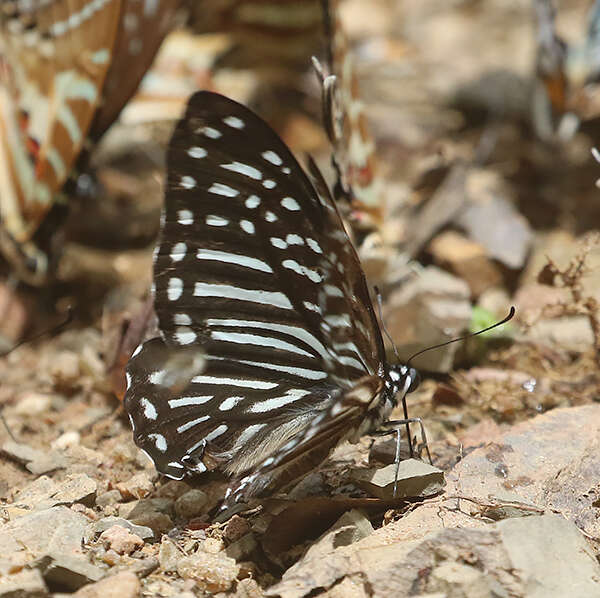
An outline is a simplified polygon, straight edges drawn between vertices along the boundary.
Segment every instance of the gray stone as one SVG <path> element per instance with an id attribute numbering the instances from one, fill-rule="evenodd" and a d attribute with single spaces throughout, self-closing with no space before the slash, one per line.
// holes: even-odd
<path id="1" fill-rule="evenodd" d="M 100 494 L 96 499 L 96 505 L 99 507 L 104 507 L 118 503 L 121 501 L 121 494 L 118 490 L 114 489 Z"/>
<path id="2" fill-rule="evenodd" d="M 139 596 L 141 591 L 141 585 L 136 575 L 129 571 L 124 571 L 110 576 L 95 583 L 85 586 L 72 595 L 72 598 L 135 598 Z"/>
<path id="3" fill-rule="evenodd" d="M 352 474 L 352 479 L 361 487 L 373 495 L 385 500 L 394 498 L 415 497 L 419 496 L 426 497 L 439 493 L 444 488 L 444 472 L 426 463 L 413 459 L 408 459 L 400 462 L 399 466 L 396 496 L 393 491 L 396 469 L 395 463 L 379 469 L 355 470 Z"/>
<path id="4" fill-rule="evenodd" d="M 46 598 L 48 595 L 48 590 L 42 577 L 39 571 L 35 569 L 24 569 L 15 573 L 7 575 L 0 576 L 0 598 Z"/>
<path id="5" fill-rule="evenodd" d="M 86 531 L 86 538 L 91 539 L 96 535 L 100 534 L 105 531 L 116 525 L 122 526 L 134 534 L 145 540 L 154 539 L 154 532 L 148 527 L 137 525 L 123 518 L 110 516 L 103 518 L 89 525 Z"/>
<path id="6" fill-rule="evenodd" d="M 470 289 L 464 281 L 433 266 L 428 266 L 412 279 L 405 283 L 400 290 L 391 294 L 388 298 L 384 312 L 384 321 L 397 347 L 400 359 L 406 360 L 415 353 L 425 348 L 457 337 L 467 329 L 471 319 Z M 452 369 L 455 355 L 461 343 L 453 343 L 418 357 L 413 364 L 416 368 L 438 372 L 447 372 Z"/>
<path id="7" fill-rule="evenodd" d="M 238 562 L 244 560 L 249 560 L 258 547 L 258 545 L 255 534 L 253 532 L 249 532 L 229 545 L 226 549 L 226 555 Z"/>
<path id="8" fill-rule="evenodd" d="M 89 507 L 93 506 L 97 487 L 96 481 L 84 474 L 69 475 L 63 482 L 58 483 L 46 476 L 42 476 L 26 486 L 23 490 L 16 495 L 14 503 L 26 505 L 37 510 L 47 509 L 53 506 L 80 503 Z"/>
<path id="9" fill-rule="evenodd" d="M 0 449 L 0 453 L 12 460 L 24 466 L 32 473 L 39 475 L 64 468 L 66 465 L 66 459 L 61 455 L 53 451 L 44 451 L 36 449 L 28 445 L 11 441 L 6 441 Z"/>
<path id="10" fill-rule="evenodd" d="M 206 493 L 199 489 L 191 489 L 179 497 L 175 502 L 174 508 L 177 516 L 183 519 L 190 519 L 198 516 L 204 513 L 206 504 L 208 499 Z"/>
<path id="11" fill-rule="evenodd" d="M 0 530 L 0 554 L 9 554 L 20 551 L 27 550 L 34 558 L 46 553 L 73 554 L 80 550 L 85 531 L 89 521 L 84 515 L 75 512 L 64 506 L 57 506 L 45 510 L 32 512 L 4 525 Z"/>
<path id="12" fill-rule="evenodd" d="M 100 580 L 105 574 L 105 570 L 93 565 L 81 557 L 77 557 L 56 553 L 52 553 L 43 556 L 34 563 L 34 566 L 39 569 L 48 585 L 75 591 L 87 584 L 93 582 Z"/>

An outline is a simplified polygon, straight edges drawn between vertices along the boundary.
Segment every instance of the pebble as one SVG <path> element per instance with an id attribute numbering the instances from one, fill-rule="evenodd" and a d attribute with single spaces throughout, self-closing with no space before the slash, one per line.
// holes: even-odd
<path id="1" fill-rule="evenodd" d="M 129 480 L 115 485 L 124 500 L 141 499 L 150 495 L 154 488 L 153 478 L 156 477 L 151 474 L 146 472 L 142 472 L 133 476 Z"/>
<path id="2" fill-rule="evenodd" d="M 51 410 L 52 402 L 52 397 L 44 394 L 33 391 L 24 393 L 18 397 L 14 411 L 15 414 L 22 416 L 38 416 Z"/>
<path id="3" fill-rule="evenodd" d="M 96 505 L 100 507 L 104 507 L 118 503 L 121 501 L 121 494 L 118 489 L 114 489 L 103 493 L 97 496 L 96 501 Z"/>
<path id="4" fill-rule="evenodd" d="M 119 525 L 114 525 L 100 534 L 100 539 L 103 543 L 105 548 L 114 550 L 117 554 L 130 554 L 144 546 L 144 542 L 141 538 L 124 527 Z"/>
<path id="5" fill-rule="evenodd" d="M 0 576 L 0 598 L 46 598 L 48 595 L 48 590 L 40 572 L 36 569 L 23 569 L 12 574 Z"/>
<path id="6" fill-rule="evenodd" d="M 212 593 L 219 592 L 225 592 L 231 588 L 238 575 L 239 568 L 234 559 L 227 557 L 224 553 L 212 554 L 203 551 L 199 551 L 194 555 L 180 559 L 177 565 L 177 572 L 183 578 L 195 580 L 199 589 Z"/>
<path id="7" fill-rule="evenodd" d="M 235 542 L 247 534 L 250 530 L 250 526 L 245 519 L 236 514 L 226 524 L 224 531 L 225 538 L 230 542 Z"/>
<path id="8" fill-rule="evenodd" d="M 115 526 L 119 526 L 124 528 L 133 534 L 144 540 L 149 540 L 154 538 L 154 534 L 151 528 L 133 524 L 128 520 L 118 517 L 114 517 L 105 517 L 90 525 L 85 536 L 91 540 L 96 534 L 101 533 Z"/>
<path id="9" fill-rule="evenodd" d="M 104 576 L 104 570 L 90 563 L 80 556 L 71 556 L 63 553 L 53 552 L 43 556 L 36 561 L 35 565 L 41 572 L 46 582 L 51 586 L 67 588 L 72 591 L 76 591 L 83 586 L 88 583 L 97 581 Z"/>
<path id="10" fill-rule="evenodd" d="M 169 572 L 176 571 L 177 569 L 178 562 L 182 555 L 181 551 L 177 547 L 166 535 L 162 540 L 159 550 L 158 558 L 162 572 Z"/>
<path id="11" fill-rule="evenodd" d="M 63 450 L 80 444 L 81 437 L 78 431 L 67 431 L 60 436 L 51 443 L 51 447 L 58 450 Z"/>
<path id="12" fill-rule="evenodd" d="M 121 572 L 84 587 L 71 596 L 74 598 L 135 598 L 139 596 L 141 591 L 141 585 L 136 575 L 131 572 Z"/>
<path id="13" fill-rule="evenodd" d="M 190 519 L 198 516 L 202 514 L 208 499 L 206 494 L 202 490 L 196 489 L 191 489 L 180 496 L 175 502 L 174 508 L 177 516 L 183 519 Z"/>
<path id="14" fill-rule="evenodd" d="M 398 471 L 397 491 L 395 497 L 393 491 L 396 465 L 392 464 L 379 469 L 363 469 L 354 471 L 351 477 L 358 485 L 373 495 L 384 500 L 395 498 L 412 497 L 420 496 L 425 497 L 437 494 L 445 485 L 443 472 L 427 463 L 413 459 L 408 459 L 401 462 Z"/>

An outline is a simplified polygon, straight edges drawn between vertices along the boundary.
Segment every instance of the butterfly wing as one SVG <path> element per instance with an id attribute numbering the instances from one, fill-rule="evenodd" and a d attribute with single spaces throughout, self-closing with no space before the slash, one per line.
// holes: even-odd
<path id="1" fill-rule="evenodd" d="M 144 357 L 145 345 L 131 361 L 125 405 L 132 417 L 136 442 L 150 454 L 160 471 L 176 477 L 211 466 L 237 475 L 254 468 L 272 456 L 299 455 L 316 413 L 328 413 L 360 380 L 369 379 L 375 397 L 379 389 L 383 366 L 383 345 L 360 264 L 322 179 L 312 182 L 274 131 L 250 110 L 216 93 L 200 92 L 191 97 L 185 117 L 177 124 L 168 153 L 168 176 L 164 217 L 154 265 L 155 303 L 162 339 L 151 342 L 172 346 L 203 346 L 207 366 L 182 393 L 168 399 L 138 383 L 152 374 L 159 379 L 161 370 Z M 150 421 L 139 406 L 142 397 L 151 403 L 158 416 Z M 343 429 L 332 440 L 334 445 L 350 429 Z"/>
<path id="2" fill-rule="evenodd" d="M 112 61 L 103 88 L 103 102 L 99 107 L 90 130 L 91 139 L 98 139 L 116 119 L 123 108 L 136 91 L 144 75 L 149 68 L 163 40 L 172 27 L 176 11 L 180 4 L 180 0 L 158 0 L 150 2 L 139 0 L 122 0 L 121 15 L 113 54 L 118 59 Z"/>
<path id="3" fill-rule="evenodd" d="M 2 14 L 0 25 L 3 65 L 0 81 L 0 165 L 0 207 L 3 224 L 17 241 L 29 240 L 51 205 L 55 194 L 64 183 L 74 162 L 82 147 L 95 110 L 100 100 L 102 86 L 110 63 L 120 9 L 120 0 L 91 1 L 83 0 L 38 2 L 15 2 L 13 10 Z"/>

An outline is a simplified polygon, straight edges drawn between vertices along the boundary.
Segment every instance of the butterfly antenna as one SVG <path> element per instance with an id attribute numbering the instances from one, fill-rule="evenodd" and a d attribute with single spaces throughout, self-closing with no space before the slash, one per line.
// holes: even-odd
<path id="1" fill-rule="evenodd" d="M 390 342 L 392 346 L 395 355 L 399 360 L 400 358 L 398 351 L 393 339 L 390 334 L 385 325 L 382 312 L 382 295 L 378 287 L 374 285 L 374 290 L 377 302 L 378 313 L 381 324 L 382 329 L 386 337 Z"/>
<path id="2" fill-rule="evenodd" d="M 46 335 L 58 333 L 73 321 L 73 310 L 72 306 L 69 306 L 64 320 L 55 326 L 41 331 L 28 338 L 23 339 L 17 343 L 7 351 L 1 354 L 0 357 L 3 357 L 9 354 L 16 349 L 24 344 L 32 342 Z"/>
<path id="3" fill-rule="evenodd" d="M 460 341 L 485 333 L 506 323 L 512 319 L 516 311 L 514 306 L 511 306 L 509 313 L 504 319 L 494 324 L 476 332 L 452 339 L 448 341 L 425 348 L 412 355 L 408 360 L 406 365 L 410 368 L 411 361 L 418 356 L 426 352 Z"/>

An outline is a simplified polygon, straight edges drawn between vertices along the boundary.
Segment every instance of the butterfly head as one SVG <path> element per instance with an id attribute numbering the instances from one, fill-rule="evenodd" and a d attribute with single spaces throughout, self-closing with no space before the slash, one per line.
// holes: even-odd
<path id="1" fill-rule="evenodd" d="M 417 389 L 421 381 L 420 373 L 414 368 L 410 366 L 398 364 L 389 367 L 388 380 L 387 384 L 391 394 L 395 397 L 399 392 L 403 398 L 403 396 Z"/>

